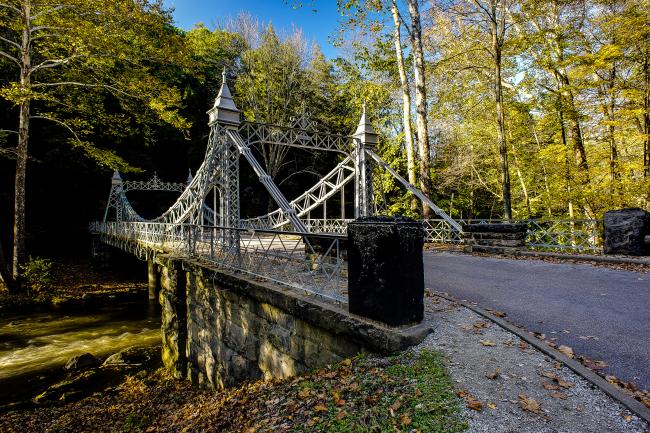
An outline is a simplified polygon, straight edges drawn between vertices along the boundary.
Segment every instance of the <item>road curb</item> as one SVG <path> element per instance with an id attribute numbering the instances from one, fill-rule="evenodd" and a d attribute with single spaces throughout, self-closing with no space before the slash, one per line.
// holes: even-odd
<path id="1" fill-rule="evenodd" d="M 531 335 L 523 329 L 515 326 L 481 308 L 453 298 L 445 294 L 433 290 L 433 294 L 449 301 L 457 303 L 462 306 L 471 310 L 517 336 L 546 355 L 557 361 L 562 363 L 574 372 L 617 401 L 646 422 L 650 424 L 650 410 L 640 402 L 625 393 L 577 361 L 570 358 Z"/>
<path id="2" fill-rule="evenodd" d="M 583 254 L 571 254 L 550 252 L 530 250 L 518 250 L 513 252 L 501 254 L 495 254 L 488 253 L 474 254 L 470 252 L 466 252 L 460 248 L 455 249 L 443 248 L 438 248 L 431 246 L 424 251 L 441 252 L 447 252 L 455 254 L 459 254 L 474 255 L 480 257 L 486 254 L 492 256 L 505 258 L 514 257 L 549 258 L 554 258 L 566 260 L 570 260 L 601 263 L 624 264 L 630 264 L 650 267 L 650 257 L 614 256 Z"/>
<path id="3" fill-rule="evenodd" d="M 547 252 L 537 251 L 519 251 L 516 255 L 528 257 L 544 257 L 557 258 L 571 260 L 589 261 L 603 263 L 626 264 L 633 264 L 650 266 L 650 258 L 623 257 L 594 255 L 578 254 L 567 254 Z"/>

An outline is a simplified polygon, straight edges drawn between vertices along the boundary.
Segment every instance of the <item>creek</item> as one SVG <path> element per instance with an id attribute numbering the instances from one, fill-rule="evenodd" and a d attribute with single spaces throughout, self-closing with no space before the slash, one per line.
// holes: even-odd
<path id="1" fill-rule="evenodd" d="M 83 307 L 44 310 L 28 313 L 6 313 L 0 317 L 0 405 L 29 398 L 64 376 L 63 367 L 71 357 L 85 353 L 90 353 L 103 360 L 110 355 L 131 346 L 152 346 L 160 344 L 160 309 L 157 303 L 129 302 L 91 308 Z"/>

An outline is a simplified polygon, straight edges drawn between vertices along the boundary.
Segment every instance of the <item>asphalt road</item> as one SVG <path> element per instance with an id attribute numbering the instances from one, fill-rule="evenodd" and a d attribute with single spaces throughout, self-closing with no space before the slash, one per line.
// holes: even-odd
<path id="1" fill-rule="evenodd" d="M 544 333 L 547 338 L 558 338 L 557 343 L 572 347 L 575 353 L 596 360 L 603 360 L 610 366 L 604 370 L 624 381 L 633 381 L 641 388 L 650 389 L 650 273 L 640 273 L 593 267 L 587 264 L 558 264 L 535 260 L 519 260 L 483 257 L 444 252 L 424 251 L 425 287 L 448 294 L 457 299 L 475 302 L 481 307 L 505 312 L 508 320 L 529 330 Z"/>

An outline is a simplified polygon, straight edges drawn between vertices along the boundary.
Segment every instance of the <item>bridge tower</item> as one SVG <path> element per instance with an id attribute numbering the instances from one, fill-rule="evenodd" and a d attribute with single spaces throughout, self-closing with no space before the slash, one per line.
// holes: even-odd
<path id="1" fill-rule="evenodd" d="M 378 135 L 367 118 L 366 113 L 366 108 L 364 103 L 361 117 L 357 128 L 353 136 L 355 143 L 354 157 L 355 161 L 355 218 L 370 216 L 374 213 L 374 200 L 372 178 L 373 165 L 371 160 L 368 156 L 366 150 L 374 150 L 378 142 Z"/>
<path id="2" fill-rule="evenodd" d="M 221 146 L 219 167 L 214 167 L 215 171 L 213 189 L 219 193 L 219 207 L 214 209 L 214 224 L 224 227 L 239 227 L 240 213 L 239 188 L 239 152 L 236 146 L 228 138 L 227 130 L 237 131 L 241 121 L 241 111 L 237 108 L 227 83 L 225 68 L 222 75 L 222 84 L 214 105 L 209 111 L 210 141 L 212 146 Z M 237 233 L 233 230 L 230 235 L 232 243 L 237 243 Z"/>

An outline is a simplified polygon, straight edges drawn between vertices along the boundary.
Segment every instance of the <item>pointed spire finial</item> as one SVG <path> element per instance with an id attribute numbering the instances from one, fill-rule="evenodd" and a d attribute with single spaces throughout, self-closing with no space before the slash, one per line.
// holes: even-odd
<path id="1" fill-rule="evenodd" d="M 112 183 L 115 184 L 122 183 L 122 179 L 120 175 L 118 170 L 115 170 L 112 176 Z"/>
<path id="2" fill-rule="evenodd" d="M 192 182 L 193 178 L 192 172 L 190 168 L 188 168 L 188 172 L 187 183 L 190 184 Z"/>
<path id="3" fill-rule="evenodd" d="M 240 121 L 240 112 L 233 101 L 231 93 L 226 81 L 226 69 L 224 68 L 222 75 L 222 84 L 214 104 L 213 108 L 208 111 L 209 117 L 209 124 L 211 125 L 216 122 L 218 122 L 230 125 L 239 125 Z"/>
<path id="4" fill-rule="evenodd" d="M 370 146 L 378 144 L 378 135 L 374 129 L 371 124 L 367 119 L 366 110 L 366 105 L 365 100 L 362 106 L 362 112 L 360 120 L 357 129 L 354 134 L 353 137 L 360 139 L 364 144 Z"/>

